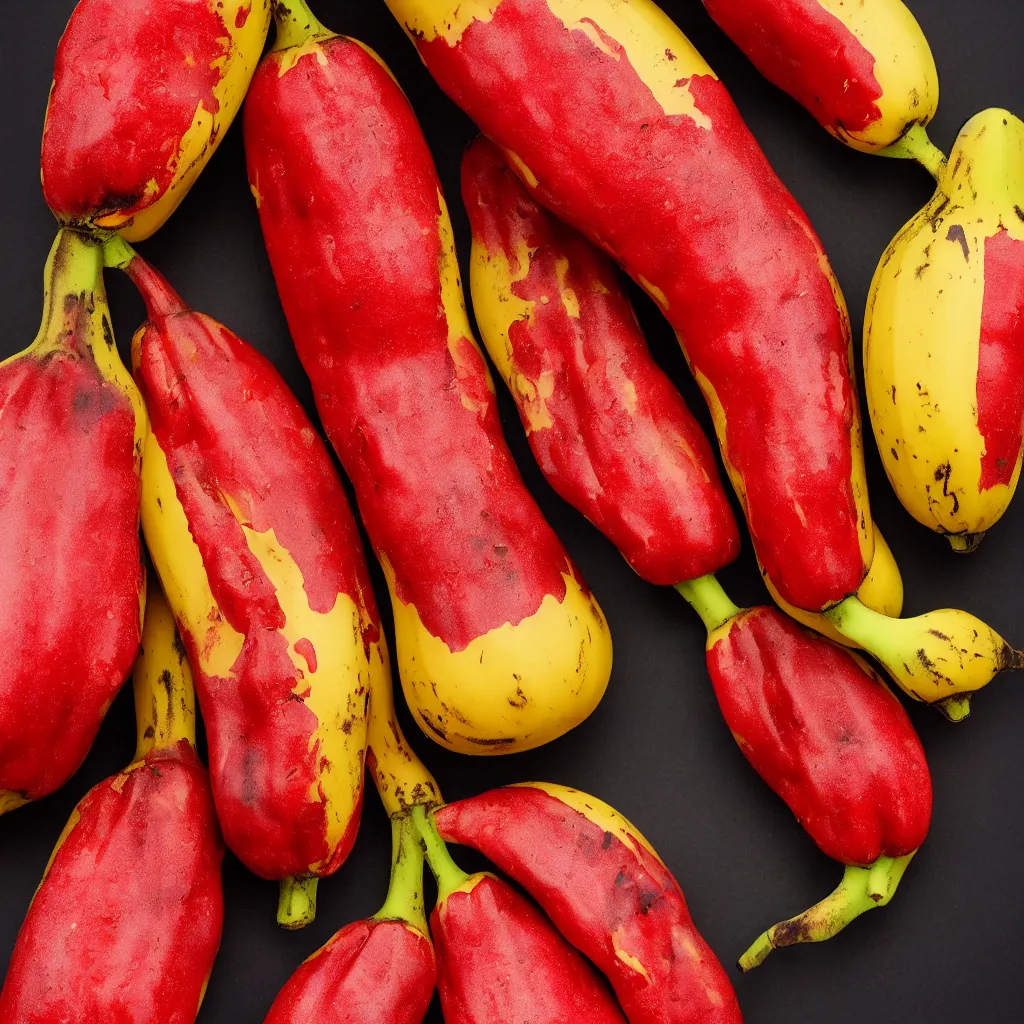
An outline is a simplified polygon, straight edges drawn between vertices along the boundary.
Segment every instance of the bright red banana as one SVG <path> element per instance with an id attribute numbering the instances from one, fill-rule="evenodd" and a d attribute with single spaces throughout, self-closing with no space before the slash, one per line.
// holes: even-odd
<path id="1" fill-rule="evenodd" d="M 709 442 L 675 387 L 652 359 L 614 264 L 580 235 L 535 204 L 496 146 L 482 136 L 466 152 L 462 167 L 462 190 L 473 233 L 471 278 L 474 312 L 487 349 L 514 396 L 536 460 L 554 489 L 609 537 L 634 569 L 649 582 L 669 586 L 719 570 L 737 557 L 740 536 Z"/>
<path id="2" fill-rule="evenodd" d="M 377 56 L 360 43 L 323 30 L 302 2 L 278 6 L 278 43 L 256 74 L 246 107 L 245 130 L 249 177 L 285 313 L 329 437 L 355 487 L 360 511 L 390 585 L 403 687 L 418 724 L 432 738 L 463 753 L 506 753 L 543 744 L 582 722 L 602 697 L 611 668 L 611 641 L 603 615 L 522 481 L 503 439 L 493 385 L 466 316 L 448 211 L 428 147 L 407 98 Z"/>
<path id="3" fill-rule="evenodd" d="M 295 928 L 313 918 L 316 878 L 331 874 L 344 862 L 356 838 L 362 805 L 367 706 L 372 675 L 389 672 L 387 654 L 356 525 L 324 443 L 272 364 L 221 324 L 187 307 L 159 274 L 121 243 L 109 247 L 111 261 L 123 266 L 145 298 L 149 318 L 133 339 L 133 363 L 152 420 L 143 465 L 143 527 L 150 552 L 178 621 L 194 669 L 209 742 L 212 788 L 228 847 L 253 871 L 264 878 L 284 881 L 279 921 Z"/>
<path id="4" fill-rule="evenodd" d="M 78 0 L 57 52 L 42 144 L 42 181 L 45 198 L 59 220 L 84 227 L 121 231 L 126 238 L 139 241 L 156 231 L 180 203 L 212 155 L 239 108 L 261 52 L 270 22 L 271 0 Z"/>
<path id="5" fill-rule="evenodd" d="M 151 590 L 140 661 L 134 675 L 139 748 L 126 770 L 94 787 L 78 804 L 59 839 L 18 936 L 0 999 L 0 1024 L 192 1024 L 198 1012 L 220 942 L 223 917 L 221 870 L 223 851 L 207 775 L 196 754 L 194 694 L 184 652 L 175 634 L 174 620 L 160 592 Z"/>
<path id="6" fill-rule="evenodd" d="M 742 1017 L 729 978 L 693 923 L 679 885 L 638 830 L 603 802 L 566 787 L 537 783 L 499 789 L 440 808 L 434 817 L 442 838 L 474 847 L 531 893 L 562 934 L 607 975 L 630 1024 L 738 1024 Z"/>
<path id="7" fill-rule="evenodd" d="M 872 560 L 873 536 L 865 483 L 858 404 L 851 374 L 850 332 L 845 303 L 818 238 L 805 215 L 770 167 L 722 84 L 682 33 L 650 0 L 581 0 L 506 0 L 477 6 L 451 0 L 387 0 L 436 80 L 505 153 L 538 200 L 609 252 L 656 299 L 677 332 L 712 411 L 726 466 L 745 510 L 758 557 L 784 599 L 800 608 L 819 611 L 856 593 Z"/>
<path id="8" fill-rule="evenodd" d="M 130 672 L 140 645 L 143 578 L 138 530 L 142 444 L 147 428 L 143 403 L 115 348 L 102 277 L 103 259 L 99 244 L 73 231 L 60 231 L 46 266 L 43 320 L 32 347 L 0 364 L 0 626 L 0 814 L 55 791 L 76 771 L 89 750 L 109 705 Z"/>

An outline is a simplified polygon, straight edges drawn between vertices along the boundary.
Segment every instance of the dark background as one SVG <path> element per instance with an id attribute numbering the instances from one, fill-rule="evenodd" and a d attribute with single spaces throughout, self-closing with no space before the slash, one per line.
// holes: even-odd
<path id="1" fill-rule="evenodd" d="M 615 671 L 600 710 L 573 733 L 544 749 L 511 757 L 468 760 L 427 742 L 402 711 L 408 732 L 452 800 L 506 782 L 537 778 L 578 786 L 612 803 L 646 833 L 682 883 L 697 923 L 723 962 L 730 965 L 763 928 L 814 903 L 836 885 L 842 869 L 819 852 L 785 807 L 749 769 L 720 718 L 703 664 L 703 625 L 674 592 L 644 584 L 596 531 L 549 490 L 531 459 L 509 398 L 499 391 L 507 437 L 527 483 L 599 597 L 616 639 Z M 731 969 L 748 1024 L 773 1024 L 805 1017 L 840 1024 L 873 1022 L 1005 1024 L 1021 1020 L 1024 811 L 1024 691 L 1020 677 L 1007 676 L 977 698 L 973 717 L 956 728 L 922 705 L 908 708 L 930 757 L 936 791 L 933 831 L 888 909 L 865 916 L 832 942 L 778 952 L 749 977 Z M 698 0 L 661 1 L 724 80 L 775 168 L 806 209 L 825 244 L 848 298 L 858 341 L 869 280 L 878 257 L 896 230 L 930 197 L 929 176 L 916 165 L 857 154 L 833 140 L 797 105 L 763 81 L 707 16 Z M 193 306 L 215 316 L 271 357 L 313 415 L 310 389 L 295 356 L 277 299 L 245 173 L 240 124 L 236 124 L 188 199 L 156 237 L 140 247 Z M 74 0 L 35 0 L 5 7 L 0 47 L 3 147 L 0 171 L 2 358 L 26 346 L 36 334 L 41 306 L 41 272 L 55 229 L 39 189 L 38 149 L 54 53 Z M 229 854 L 224 873 L 227 907 L 223 945 L 200 1018 L 203 1024 L 258 1023 L 293 969 L 342 925 L 376 911 L 385 894 L 389 864 L 388 825 L 377 801 L 369 798 L 360 840 L 344 869 L 321 885 L 317 923 L 296 935 L 275 928 L 276 886 L 253 878 Z M 954 557 L 945 541 L 916 524 L 896 503 L 870 439 L 867 445 L 874 515 L 904 571 L 908 615 L 943 605 L 967 608 L 1024 647 L 1021 614 L 1024 500 L 1020 498 L 973 556 Z M 1024 115 L 1021 51 L 1024 16 L 1019 0 L 910 0 L 937 59 L 943 93 L 932 139 L 947 152 L 961 123 L 985 106 L 1000 105 Z M 73 806 L 89 787 L 126 765 L 134 749 L 130 686 L 117 699 L 85 765 L 60 793 L 0 819 L 0 963 L 5 963 L 48 855 Z M 325 25 L 368 42 L 382 54 L 411 97 L 438 163 L 451 208 L 465 272 L 469 233 L 458 193 L 458 164 L 473 125 L 436 88 L 381 0 L 312 3 Z M 644 296 L 635 296 L 655 356 L 676 381 L 709 432 L 709 417 L 667 326 Z M 109 287 L 121 351 L 142 319 L 142 303 L 121 275 L 110 274 Z M 720 575 L 737 603 L 766 601 L 748 543 L 739 561 Z M 387 613 L 386 589 L 377 573 L 378 599 Z"/>

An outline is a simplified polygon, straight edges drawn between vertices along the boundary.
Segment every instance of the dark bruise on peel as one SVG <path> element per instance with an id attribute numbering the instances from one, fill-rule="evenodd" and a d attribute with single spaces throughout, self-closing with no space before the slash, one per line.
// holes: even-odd
<path id="1" fill-rule="evenodd" d="M 636 280 L 660 291 L 666 315 L 684 342 L 690 363 L 713 390 L 725 416 L 721 448 L 738 479 L 758 557 L 784 599 L 800 608 L 819 611 L 858 590 L 870 559 L 870 537 L 861 537 L 860 522 L 869 520 L 859 444 L 859 415 L 850 373 L 849 323 L 818 238 L 799 207 L 768 165 L 722 84 L 708 74 L 679 79 L 675 88 L 688 92 L 693 114 L 667 114 L 618 43 L 603 34 L 601 47 L 582 29 L 569 30 L 544 0 L 503 0 L 489 20 L 471 22 L 453 47 L 442 37 L 417 42 L 420 54 L 444 88 L 493 140 L 514 153 L 540 182 L 532 191 L 543 204 L 608 250 Z"/>
<path id="2" fill-rule="evenodd" d="M 442 275 L 457 276 L 433 161 L 409 103 L 383 67 L 355 41 L 332 37 L 281 75 L 277 53 L 258 70 L 246 106 L 246 145 L 250 183 L 260 196 L 260 221 L 293 338 L 313 385 L 317 406 L 332 443 L 355 487 L 360 511 L 376 551 L 392 569 L 397 598 L 415 607 L 425 628 L 455 652 L 505 622 L 515 625 L 536 612 L 547 594 L 561 601 L 567 590 L 563 575 L 574 572 L 562 547 L 525 488 L 505 444 L 487 366 L 461 318 L 450 324 L 443 304 Z M 451 294 L 448 301 L 461 307 L 461 295 Z"/>
<path id="3" fill-rule="evenodd" d="M 984 292 L 976 389 L 978 426 L 986 447 L 982 456 L 980 486 L 983 490 L 1011 482 L 1019 460 L 1024 430 L 1024 325 L 1024 241 L 1012 238 L 1003 227 L 984 241 Z"/>
<path id="4" fill-rule="evenodd" d="M 112 213 L 130 214 L 142 210 L 165 193 L 179 170 L 174 156 L 200 108 L 210 117 L 220 109 L 215 93 L 232 40 L 228 28 L 212 4 L 182 0 L 80 0 L 59 45 L 41 155 L 46 202 L 64 221 L 88 220 Z M 139 110 L 146 110 L 144 122 L 139 119 Z M 150 102 L 158 94 L 160 103 Z"/>
<path id="5" fill-rule="evenodd" d="M 740 48 L 764 76 L 803 105 L 822 126 L 841 135 L 862 131 L 882 117 L 877 102 L 883 92 L 874 74 L 875 58 L 846 25 L 816 0 L 702 0 L 712 18 Z"/>
<path id="6" fill-rule="evenodd" d="M 223 851 L 206 774 L 189 742 L 182 740 L 176 747 L 146 754 L 142 770 L 130 769 L 95 786 L 76 808 L 74 821 L 31 904 L 17 941 L 0 1000 L 0 1024 L 20 1024 L 28 1020 L 82 1024 L 116 1020 L 125 1024 L 150 1024 L 155 1020 L 181 1022 L 193 1020 L 220 942 L 223 910 L 220 873 Z M 104 979 L 105 984 L 83 984 L 83 979 Z"/>
<path id="7" fill-rule="evenodd" d="M 568 941 L 605 973 L 629 1022 L 700 1021 L 710 1024 L 740 1024 L 741 1014 L 729 978 L 692 922 L 681 888 L 666 867 L 621 818 L 615 833 L 610 830 L 602 812 L 578 809 L 579 803 L 587 804 L 583 793 L 573 806 L 543 790 L 530 786 L 500 788 L 441 808 L 435 816 L 442 837 L 476 849 L 528 891 Z"/>
<path id="8" fill-rule="evenodd" d="M 348 856 L 359 824 L 358 804 L 339 844 L 329 846 L 326 799 L 311 801 L 325 766 L 317 743 L 318 718 L 302 698 L 302 674 L 292 661 L 283 628 L 287 619 L 274 585 L 250 547 L 244 527 L 258 536 L 270 533 L 301 572 L 305 597 L 313 613 L 328 614 L 342 594 L 366 610 L 361 637 L 365 651 L 380 640 L 379 622 L 354 520 L 323 442 L 273 366 L 254 349 L 211 318 L 184 308 L 163 280 L 136 258 L 128 270 L 152 306 L 165 309 L 143 328 L 137 377 L 150 413 L 153 433 L 163 452 L 219 611 L 244 641 L 228 678 L 210 676 L 202 669 L 204 637 L 184 631 L 209 737 L 214 791 L 227 843 L 260 877 L 275 879 L 303 873 L 331 874 Z M 363 700 L 362 688 L 350 700 Z M 307 650 L 307 666 L 316 653 Z"/>
<path id="9" fill-rule="evenodd" d="M 529 314 L 509 326 L 510 383 L 536 459 L 553 488 L 613 541 L 633 568 L 647 581 L 664 586 L 712 573 L 732 561 L 739 551 L 739 531 L 719 476 L 710 444 L 674 386 L 652 359 L 614 265 L 579 234 L 539 208 L 493 144 L 480 137 L 463 159 L 462 189 L 480 258 L 505 257 L 510 268 L 512 297 L 529 305 Z M 486 338 L 485 306 L 476 295 L 476 315 Z"/>
<path id="10" fill-rule="evenodd" d="M 925 839 L 931 820 L 932 790 L 929 770 L 921 744 L 903 707 L 876 675 L 869 674 L 848 652 L 810 633 L 773 608 L 750 610 L 737 617 L 707 653 L 709 671 L 724 718 L 734 736 L 743 736 L 741 750 L 761 777 L 781 797 L 824 853 L 847 865 L 869 866 L 883 856 L 897 858 L 915 851 Z M 930 673 L 934 670 L 921 650 L 917 655 Z"/>
<path id="11" fill-rule="evenodd" d="M 141 487 L 135 469 L 135 414 L 127 395 L 102 376 L 89 346 L 96 343 L 92 295 L 51 295 L 51 329 L 59 335 L 59 345 L 40 357 L 30 351 L 0 367 L 0 577 L 0 647 L 4 652 L 0 686 L 0 787 L 34 800 L 53 792 L 71 776 L 87 754 L 106 711 L 130 671 L 140 645 L 139 594 L 143 582 L 137 522 Z M 62 252 L 58 250 L 54 278 L 59 278 Z"/>

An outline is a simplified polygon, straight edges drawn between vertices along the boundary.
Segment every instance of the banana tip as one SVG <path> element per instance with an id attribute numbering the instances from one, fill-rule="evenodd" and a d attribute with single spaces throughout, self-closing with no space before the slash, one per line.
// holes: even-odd
<path id="1" fill-rule="evenodd" d="M 946 537 L 953 551 L 959 554 L 965 554 L 973 552 L 978 548 L 985 536 L 985 530 L 975 533 L 966 532 L 957 534 L 947 534 Z"/>

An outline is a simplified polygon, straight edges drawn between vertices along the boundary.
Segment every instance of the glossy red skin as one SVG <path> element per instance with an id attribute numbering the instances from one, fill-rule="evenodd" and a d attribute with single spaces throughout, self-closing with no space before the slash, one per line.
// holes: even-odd
<path id="1" fill-rule="evenodd" d="M 1024 241 L 1012 238 L 1002 227 L 995 235 L 984 240 L 984 292 L 976 390 L 978 425 L 985 442 L 985 450 L 982 457 L 980 486 L 982 490 L 1010 483 L 1019 457 L 1024 436 L 1024 269 Z"/>
<path id="2" fill-rule="evenodd" d="M 73 334 L 66 339 L 66 349 L 40 359 L 29 353 L 0 369 L 0 790 L 12 790 L 34 801 L 56 790 L 77 770 L 91 746 L 108 707 L 131 670 L 141 643 L 139 600 L 143 574 L 137 521 L 141 490 L 134 463 L 135 415 L 127 396 L 103 378 L 80 338 Z M 65 307 L 74 319 L 75 299 Z"/>
<path id="3" fill-rule="evenodd" d="M 228 846 L 254 873 L 271 880 L 304 873 L 329 856 L 325 804 L 310 802 L 308 794 L 319 778 L 319 746 L 309 747 L 318 725 L 316 715 L 292 693 L 299 681 L 280 628 L 286 620 L 274 586 L 248 546 L 242 527 L 220 495 L 229 493 L 254 532 L 273 531 L 302 572 L 305 593 L 313 612 L 328 613 L 341 593 L 366 606 L 372 622 L 362 637 L 366 646 L 379 641 L 379 621 L 355 523 L 327 450 L 302 408 L 271 363 L 217 321 L 186 308 L 159 274 L 136 257 L 127 270 L 146 299 L 151 320 L 144 326 L 136 378 L 149 410 L 152 429 L 165 456 L 218 606 L 231 627 L 247 637 L 229 679 L 204 674 L 195 636 L 183 629 L 207 731 L 211 776 L 218 813 Z M 358 831 L 362 794 L 345 837 L 318 874 L 329 875 L 345 861 Z"/>
<path id="4" fill-rule="evenodd" d="M 192 1024 L 221 940 L 223 902 L 220 873 L 223 851 L 206 773 L 191 746 L 183 740 L 173 749 L 150 752 L 141 763 L 91 789 L 77 808 L 80 819 L 58 850 L 19 933 L 0 1001 L 0 1023 L 18 1024 Z"/>
<path id="5" fill-rule="evenodd" d="M 867 572 L 858 532 L 861 516 L 853 494 L 851 433 L 858 411 L 851 376 L 849 322 L 834 295 L 821 245 L 803 212 L 771 169 L 722 84 L 708 75 L 680 80 L 714 127 L 707 131 L 685 116 L 667 116 L 614 39 L 602 40 L 614 53 L 606 53 L 582 30 L 569 31 L 544 0 L 503 0 L 489 21 L 473 20 L 454 47 L 441 38 L 415 40 L 420 54 L 442 87 L 494 141 L 517 154 L 541 183 L 531 191 L 542 204 L 610 252 L 631 275 L 661 289 L 668 302 L 666 315 L 683 340 L 692 367 L 711 381 L 726 413 L 727 457 L 743 479 L 747 519 L 760 562 L 785 600 L 807 610 L 820 610 L 856 592 Z"/>
<path id="6" fill-rule="evenodd" d="M 748 760 L 770 787 L 784 800 L 823 852 L 847 865 L 868 866 L 881 856 L 900 857 L 917 849 L 925 839 L 930 825 L 932 798 L 930 774 L 921 744 L 903 707 L 876 675 L 867 671 L 847 651 L 807 631 L 775 609 L 764 607 L 744 611 L 707 653 L 709 672 L 726 722 Z"/>
<path id="7" fill-rule="evenodd" d="M 566 1024 L 585 1021 L 589 1024 L 626 1024 L 610 992 L 582 956 L 570 947 L 540 912 L 506 884 L 488 875 L 469 892 L 457 892 L 449 896 L 431 915 L 431 929 L 437 949 L 439 993 L 446 1024 Z"/>
<path id="8" fill-rule="evenodd" d="M 73 221 L 114 212 L 136 213 L 165 193 L 175 175 L 172 159 L 200 104 L 212 115 L 220 108 L 213 91 L 221 77 L 220 67 L 210 65 L 230 52 L 230 37 L 224 22 L 208 0 L 79 0 L 58 48 L 43 140 L 42 165 L 45 200 L 61 220 Z M 159 186 L 147 197 L 147 187 L 153 180 Z"/>
<path id="9" fill-rule="evenodd" d="M 329 437 L 355 487 L 360 511 L 376 552 L 392 566 L 398 598 L 416 608 L 426 629 L 456 651 L 505 622 L 515 625 L 536 612 L 546 594 L 564 599 L 568 557 L 524 486 L 502 436 L 493 387 L 482 356 L 471 337 L 453 339 L 460 363 L 453 360 L 441 301 L 438 179 L 428 147 L 407 99 L 382 66 L 353 40 L 335 37 L 321 44 L 326 65 L 309 53 L 282 77 L 279 54 L 272 54 L 258 69 L 246 104 L 245 131 L 249 178 L 260 194 L 260 218 L 277 285 L 298 353 L 312 382 L 317 406 Z"/>
<path id="10" fill-rule="evenodd" d="M 278 994 L 263 1024 L 421 1024 L 431 1001 L 437 974 L 433 949 L 429 938 L 400 921 L 376 921 L 371 919 L 357 922 L 339 931 L 320 952 L 302 964 Z"/>
<path id="11" fill-rule="evenodd" d="M 554 372 L 553 393 L 544 403 L 553 426 L 529 432 L 530 446 L 550 485 L 610 538 L 638 574 L 653 584 L 670 585 L 714 572 L 733 561 L 740 547 L 739 530 L 721 482 L 711 446 L 677 390 L 653 360 L 613 263 L 578 233 L 555 219 L 534 201 L 494 144 L 481 136 L 466 152 L 462 167 L 462 190 L 475 241 L 489 253 L 504 253 L 515 275 L 521 271 L 518 254 L 524 245 L 532 251 L 528 277 L 511 285 L 514 296 L 534 303 L 532 321 L 518 320 L 509 331 L 516 368 L 535 383 L 544 371 Z M 559 297 L 562 287 L 572 288 L 578 302 L 579 319 L 571 317 Z M 636 407 L 627 412 L 622 393 L 627 384 L 632 386 Z M 569 261 L 564 280 L 557 274 L 559 261 Z"/>
<path id="12" fill-rule="evenodd" d="M 630 850 L 621 839 L 563 802 L 540 790 L 528 786 L 501 788 L 443 807 L 435 815 L 442 837 L 476 849 L 527 890 L 568 940 L 607 975 L 630 1024 L 739 1024 L 742 1018 L 729 978 L 693 924 L 681 888 L 666 867 L 638 840 Z M 649 982 L 616 955 L 613 935 L 642 962 L 649 975 Z M 692 955 L 680 956 L 684 943 L 694 951 Z"/>
<path id="13" fill-rule="evenodd" d="M 818 0 L 702 0 L 710 15 L 764 76 L 803 105 L 824 127 L 852 132 L 864 130 L 882 115 L 876 103 L 883 93 L 874 75 L 875 58 L 842 21 L 821 6 Z"/>

